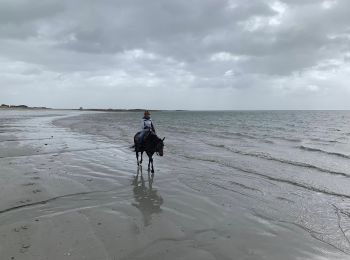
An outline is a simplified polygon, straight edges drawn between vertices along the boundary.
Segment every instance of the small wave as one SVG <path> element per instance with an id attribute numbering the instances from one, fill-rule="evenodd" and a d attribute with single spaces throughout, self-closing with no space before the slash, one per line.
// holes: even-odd
<path id="1" fill-rule="evenodd" d="M 236 186 L 241 187 L 241 188 L 253 191 L 256 191 L 262 193 L 262 191 L 258 189 L 251 187 L 248 186 L 241 183 L 236 182 L 234 181 L 230 181 L 229 183 Z"/>
<path id="2" fill-rule="evenodd" d="M 242 154 L 244 155 L 256 157 L 268 160 L 274 161 L 299 167 L 307 168 L 317 170 L 321 172 L 322 172 L 334 175 L 338 175 L 346 177 L 350 177 L 350 175 L 346 173 L 342 172 L 335 171 L 323 168 L 310 164 L 302 162 L 293 161 L 280 158 L 273 157 L 267 154 L 259 153 L 247 153 L 243 152 Z"/>
<path id="3" fill-rule="evenodd" d="M 256 137 L 248 134 L 245 134 L 237 132 L 221 132 L 219 133 L 225 137 L 229 137 L 227 136 L 231 137 L 233 136 L 246 138 L 255 140 L 258 139 L 260 139 Z"/>
<path id="4" fill-rule="evenodd" d="M 243 193 L 233 189 L 228 188 L 222 185 L 220 185 L 216 183 L 209 183 L 209 184 L 218 188 L 222 189 L 236 193 L 240 194 L 240 195 L 248 197 L 253 197 L 248 194 Z"/>
<path id="5" fill-rule="evenodd" d="M 297 138 L 282 137 L 280 136 L 272 136 L 269 138 L 277 139 L 290 142 L 302 142 L 302 140 Z"/>
<path id="6" fill-rule="evenodd" d="M 92 191 L 80 192 L 53 197 L 45 200 L 29 203 L 21 205 L 15 206 L 8 208 L 0 210 L 0 214 L 6 213 L 8 212 L 30 207 L 47 204 L 47 203 L 60 199 L 68 198 L 72 198 L 77 196 L 93 194 L 102 193 L 106 193 L 114 191 L 114 189 L 111 189 L 107 190 L 98 190 Z"/>
<path id="7" fill-rule="evenodd" d="M 270 144 L 274 144 L 274 142 L 270 140 L 266 139 L 264 139 L 260 141 L 262 142 Z"/>
<path id="8" fill-rule="evenodd" d="M 274 126 L 276 127 L 269 127 L 272 129 L 280 131 L 284 131 L 288 130 L 284 127 L 278 126 Z"/>
<path id="9" fill-rule="evenodd" d="M 213 146 L 211 147 L 225 148 L 225 145 L 224 144 L 220 144 L 206 143 L 208 145 Z"/>
<path id="10" fill-rule="evenodd" d="M 343 172 L 333 171 L 329 169 L 322 168 L 314 165 L 302 162 L 294 161 L 280 158 L 272 157 L 271 155 L 264 153 L 259 153 L 247 152 L 239 150 L 224 146 L 220 146 L 231 152 L 242 155 L 246 156 L 250 156 L 263 159 L 268 160 L 274 161 L 299 167 L 307 168 L 317 170 L 321 172 L 323 172 L 334 175 L 338 175 L 346 177 L 350 177 L 350 175 L 346 173 Z M 208 143 L 206 144 L 211 145 L 218 147 L 219 146 Z"/>
<path id="11" fill-rule="evenodd" d="M 25 138 L 23 139 L 9 139 L 1 140 L 0 138 L 0 142 L 13 142 L 28 141 L 33 141 L 48 140 L 53 138 Z"/>
<path id="12" fill-rule="evenodd" d="M 316 192 L 322 193 L 323 194 L 328 195 L 350 199 L 350 195 L 348 194 L 344 194 L 335 192 L 317 187 L 312 186 L 308 184 L 295 181 L 296 180 L 291 180 L 279 178 L 267 175 L 267 174 L 260 173 L 256 171 L 251 169 L 247 169 L 243 168 L 233 165 L 230 163 L 213 158 L 199 158 L 194 156 L 186 155 L 182 155 L 182 157 L 189 159 L 215 163 L 228 167 L 232 168 L 236 170 L 262 177 L 263 178 L 273 181 L 284 183 L 291 185 L 311 191 Z"/>
<path id="13" fill-rule="evenodd" d="M 276 199 L 283 201 L 285 201 L 289 203 L 295 203 L 295 202 L 286 198 L 279 196 L 277 196 Z"/>
<path id="14" fill-rule="evenodd" d="M 331 152 L 316 148 L 309 147 L 301 145 L 302 146 L 298 146 L 298 148 L 304 150 L 312 152 L 316 152 L 325 153 L 323 154 L 338 156 L 344 158 L 350 159 L 350 155 L 348 155 L 340 153 L 335 152 Z"/>
<path id="15" fill-rule="evenodd" d="M 339 141 L 335 140 L 330 140 L 319 138 L 310 138 L 311 141 L 314 141 L 326 143 L 339 143 Z"/>
<path id="16" fill-rule="evenodd" d="M 107 146 L 105 147 L 88 148 L 82 149 L 78 149 L 64 150 L 48 152 L 45 152 L 33 154 L 23 154 L 4 156 L 0 156 L 0 159 L 14 158 L 27 157 L 35 157 L 39 156 L 53 155 L 55 156 L 59 154 L 63 154 L 79 152 L 93 151 L 98 150 L 117 149 L 123 148 L 123 147 L 127 148 L 129 147 L 121 146 Z"/>
<path id="17" fill-rule="evenodd" d="M 334 128 L 329 128 L 326 130 L 333 131 L 340 132 L 341 130 L 342 129 Z"/>

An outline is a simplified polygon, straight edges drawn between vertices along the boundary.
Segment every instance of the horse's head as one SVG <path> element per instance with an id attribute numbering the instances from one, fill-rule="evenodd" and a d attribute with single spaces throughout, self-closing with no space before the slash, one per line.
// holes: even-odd
<path id="1" fill-rule="evenodd" d="M 162 139 L 158 138 L 156 146 L 156 152 L 159 156 L 163 156 L 164 141 L 165 137 Z"/>

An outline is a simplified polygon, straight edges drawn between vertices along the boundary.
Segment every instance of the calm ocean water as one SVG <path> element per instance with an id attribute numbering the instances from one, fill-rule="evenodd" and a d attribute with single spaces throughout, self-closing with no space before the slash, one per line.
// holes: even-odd
<path id="1" fill-rule="evenodd" d="M 1 111 L 0 122 L 0 156 L 5 161 L 7 157 L 26 156 L 34 151 L 36 158 L 51 156 L 50 168 L 56 165 L 59 172 L 93 180 L 92 184 L 98 186 L 98 180 L 107 180 L 118 192 L 122 186 L 126 190 L 125 197 L 133 202 L 128 207 L 138 207 L 145 219 L 145 235 L 148 227 L 159 228 L 156 223 L 152 227 L 152 218 L 172 221 L 183 229 L 189 237 L 205 227 L 215 231 L 209 239 L 201 236 L 190 239 L 215 255 L 223 253 L 228 256 L 238 248 L 244 248 L 239 259 L 346 259 L 350 252 L 350 111 L 277 111 L 155 112 L 152 115 L 158 135 L 165 138 L 165 157 L 155 157 L 155 176 L 152 188 L 139 187 L 135 175 L 137 171 L 135 154 L 131 148 L 133 136 L 139 130 L 142 113 L 132 112 L 104 113 L 68 111 Z M 117 205 L 126 204 L 107 193 L 102 197 L 92 197 L 97 206 L 111 200 Z M 6 148 L 14 140 L 20 140 L 18 148 L 12 151 Z M 128 216 L 130 208 L 126 207 L 120 214 Z M 65 207 L 77 207 L 74 203 L 65 203 Z M 252 249 L 257 255 L 248 257 Z M 223 243 L 229 243 L 226 249 L 222 248 Z M 165 238 L 169 235 L 164 229 Z M 216 236 L 221 238 L 220 243 Z"/>
<path id="2" fill-rule="evenodd" d="M 180 176 L 179 180 L 194 190 L 202 191 L 209 196 L 219 196 L 223 205 L 240 206 L 248 209 L 261 219 L 266 219 L 294 224 L 303 229 L 316 239 L 324 242 L 345 252 L 350 253 L 349 237 L 350 227 L 350 111 L 225 111 L 223 112 L 154 112 L 152 116 L 158 133 L 161 137 L 165 137 L 165 158 L 156 158 L 155 167 L 161 167 L 158 162 L 176 162 L 176 171 Z M 60 120 L 58 124 L 68 126 L 74 130 L 98 136 L 103 136 L 107 142 L 118 142 L 128 146 L 132 145 L 132 136 L 139 129 L 141 114 L 133 112 L 124 113 L 109 113 L 83 114 L 79 116 Z"/>

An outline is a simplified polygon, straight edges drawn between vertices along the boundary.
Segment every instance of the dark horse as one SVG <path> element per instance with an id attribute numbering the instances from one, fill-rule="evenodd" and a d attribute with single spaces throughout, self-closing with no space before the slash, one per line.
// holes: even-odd
<path id="1" fill-rule="evenodd" d="M 160 156 L 163 156 L 163 150 L 164 144 L 163 142 L 165 138 L 161 139 L 154 133 L 151 130 L 150 132 L 145 134 L 143 144 L 140 143 L 139 138 L 140 132 L 137 133 L 134 137 L 134 146 L 136 154 L 137 162 L 138 165 L 140 166 L 142 163 L 143 158 L 142 157 L 145 151 L 149 158 L 148 166 L 148 170 L 150 170 L 150 165 L 151 167 L 151 172 L 154 173 L 153 160 L 153 154 L 156 153 Z M 139 151 L 141 154 L 141 159 L 139 162 Z"/>

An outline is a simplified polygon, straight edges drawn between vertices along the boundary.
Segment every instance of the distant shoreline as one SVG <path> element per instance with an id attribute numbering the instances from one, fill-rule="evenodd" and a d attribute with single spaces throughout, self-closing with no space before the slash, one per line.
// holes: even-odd
<path id="1" fill-rule="evenodd" d="M 0 107 L 0 110 L 55 110 L 51 108 L 41 107 L 26 107 L 28 108 L 20 107 Z"/>
<path id="2" fill-rule="evenodd" d="M 320 109 L 272 109 L 268 110 L 264 109 L 259 110 L 255 109 L 244 109 L 240 110 L 240 109 L 234 110 L 236 109 L 230 110 L 199 110 L 177 109 L 138 109 L 140 108 L 132 109 L 116 109 L 108 108 L 110 109 L 92 108 L 59 108 L 37 107 L 29 107 L 24 105 L 14 106 L 6 106 L 0 105 L 0 111 L 3 110 L 51 110 L 74 111 L 84 111 L 107 112 L 142 112 L 146 110 L 153 112 L 169 111 L 170 112 L 189 112 L 187 111 L 196 112 L 234 112 L 232 111 L 241 112 L 267 112 L 265 111 L 273 112 L 277 112 L 296 111 L 294 112 L 303 111 L 350 111 L 350 110 L 346 109 L 330 109 L 326 110 Z"/>
<path id="3" fill-rule="evenodd" d="M 143 109 L 73 109 L 67 108 L 69 109 L 59 108 L 55 108 L 37 107 L 0 107 L 0 110 L 56 110 L 75 111 L 88 111 L 107 112 L 142 112 L 145 110 Z M 151 111 L 165 111 L 163 110 L 148 110 Z"/>
<path id="4" fill-rule="evenodd" d="M 86 111 L 107 112 L 142 112 L 148 109 L 143 109 L 138 108 L 134 109 L 114 109 L 110 108 L 106 109 L 92 108 L 64 108 L 58 108 L 38 107 L 31 107 L 24 105 L 6 105 L 2 104 L 0 107 L 0 110 L 55 110 L 76 111 Z M 153 112 L 160 111 L 188 111 L 186 110 L 165 110 L 153 109 L 149 109 L 148 110 Z"/>

